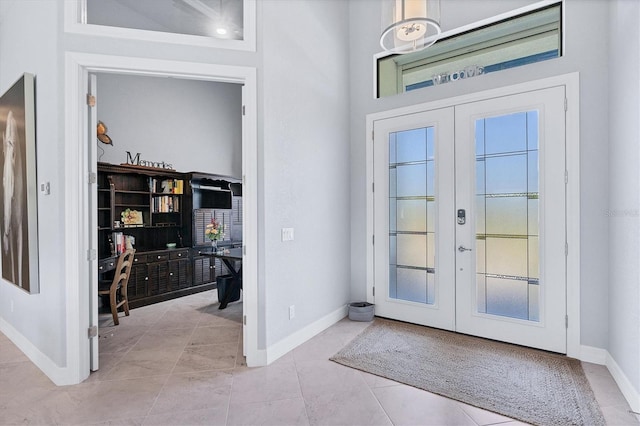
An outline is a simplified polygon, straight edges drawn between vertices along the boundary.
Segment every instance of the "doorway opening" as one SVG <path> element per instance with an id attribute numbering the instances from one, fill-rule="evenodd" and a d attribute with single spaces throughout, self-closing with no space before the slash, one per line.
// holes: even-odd
<path id="1" fill-rule="evenodd" d="M 81 326 L 76 329 L 70 327 L 68 346 L 70 357 L 77 353 L 78 382 L 89 376 L 92 356 L 98 351 L 94 338 L 87 339 L 86 330 L 92 328 L 95 317 L 87 302 L 96 299 L 92 296 L 97 278 L 97 250 L 91 226 L 90 206 L 92 186 L 95 182 L 97 146 L 93 141 L 88 141 L 90 116 L 87 111 L 87 90 L 89 86 L 90 74 L 101 73 L 170 77 L 182 79 L 228 83 L 242 85 L 242 144 L 243 228 L 243 299 L 244 347 L 248 365 L 259 365 L 257 344 L 257 161 L 256 72 L 254 68 L 172 61 L 140 59 L 133 64 L 129 58 L 113 56 L 72 53 L 67 53 L 66 64 L 66 80 L 68 87 L 66 101 L 66 132 L 68 136 L 65 151 L 69 166 L 69 176 L 78 177 L 67 179 L 65 187 L 69 205 L 76 214 L 67 216 L 67 229 L 78 229 L 68 235 L 68 247 L 74 247 L 76 258 L 72 255 L 66 258 L 78 259 L 87 258 L 88 262 L 69 262 L 67 266 L 69 281 L 69 293 L 74 294 L 69 305 L 70 316 Z M 91 286 L 78 284 L 91 282 Z"/>

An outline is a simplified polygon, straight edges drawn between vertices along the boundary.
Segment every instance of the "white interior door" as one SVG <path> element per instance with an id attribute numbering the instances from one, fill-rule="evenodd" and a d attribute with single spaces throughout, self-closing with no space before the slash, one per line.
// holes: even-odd
<path id="1" fill-rule="evenodd" d="M 376 315 L 562 353 L 566 353 L 565 168 L 565 135 L 564 86 L 456 105 L 452 107 L 374 121 L 374 270 Z"/>
<path id="2" fill-rule="evenodd" d="M 97 185 L 92 183 L 89 191 L 89 228 L 90 248 L 97 255 L 89 258 L 89 268 L 91 279 L 89 286 L 89 326 L 97 329 L 98 325 L 98 271 L 97 267 L 98 237 L 98 221 L 97 212 L 98 208 L 97 195 Z M 88 106 L 88 124 L 87 135 L 89 143 L 88 156 L 89 172 L 94 173 L 97 177 L 97 153 L 95 148 L 97 139 L 97 106 Z M 90 367 L 91 371 L 96 371 L 99 367 L 99 349 L 98 345 L 99 339 L 97 335 L 90 338 Z M 88 79 L 88 94 L 97 97 L 97 83 L 95 74 L 89 74 Z"/>
<path id="3" fill-rule="evenodd" d="M 456 226 L 456 331 L 562 353 L 566 353 L 565 169 L 565 133 L 564 86 L 456 106 L 456 210 L 465 212 L 467 222 Z"/>
<path id="4" fill-rule="evenodd" d="M 453 108 L 437 110 L 382 120 L 374 122 L 374 173 L 375 189 L 374 205 L 375 240 L 374 244 L 376 305 L 376 315 L 451 330 L 454 326 L 454 222 L 451 213 L 454 201 L 453 136 Z"/>

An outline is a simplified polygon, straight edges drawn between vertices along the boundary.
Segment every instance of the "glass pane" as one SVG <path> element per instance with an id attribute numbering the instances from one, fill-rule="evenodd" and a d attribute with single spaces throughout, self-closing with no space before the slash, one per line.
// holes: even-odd
<path id="1" fill-rule="evenodd" d="M 540 321 L 539 314 L 539 296 L 540 298 L 539 289 L 539 285 L 529 283 L 528 287 L 529 291 L 529 320 L 534 321 Z"/>
<path id="2" fill-rule="evenodd" d="M 486 241 L 483 239 L 476 239 L 476 272 L 482 273 L 486 272 Z"/>
<path id="3" fill-rule="evenodd" d="M 476 161 L 476 194 L 485 194 L 486 192 L 485 163 L 484 159 Z"/>
<path id="4" fill-rule="evenodd" d="M 397 195 L 396 190 L 397 186 L 396 175 L 396 169 L 397 168 L 393 167 L 389 169 L 389 181 L 390 179 L 389 186 L 389 197 L 396 197 Z"/>
<path id="5" fill-rule="evenodd" d="M 427 232 L 435 232 L 435 202 L 433 201 L 428 200 L 427 203 Z"/>
<path id="6" fill-rule="evenodd" d="M 90 24 L 142 30 L 211 37 L 219 39 L 236 40 L 243 40 L 243 0 L 86 0 L 86 23 Z"/>
<path id="7" fill-rule="evenodd" d="M 527 221 L 528 217 L 527 204 L 527 197 L 496 197 L 496 198 L 486 198 L 486 233 L 497 235 L 511 235 L 524 237 L 527 233 Z"/>
<path id="8" fill-rule="evenodd" d="M 476 155 L 479 156 L 484 156 L 485 152 L 485 138 L 484 140 L 485 125 L 484 127 L 485 121 L 483 120 L 477 120 L 475 124 L 475 133 Z"/>
<path id="9" fill-rule="evenodd" d="M 539 216 L 539 199 L 528 199 L 528 236 L 537 236 L 539 233 L 539 224 L 538 220 Z"/>
<path id="10" fill-rule="evenodd" d="M 397 291 L 396 298 L 398 299 L 422 303 L 427 303 L 427 275 L 426 271 L 422 270 L 401 268 L 397 268 Z"/>
<path id="11" fill-rule="evenodd" d="M 389 268 L 390 273 L 389 282 L 389 297 L 392 298 L 396 298 L 397 292 L 397 267 L 394 265 L 390 265 L 390 270 Z"/>
<path id="12" fill-rule="evenodd" d="M 486 243 L 486 263 L 487 273 L 522 277 L 526 277 L 528 272 L 527 239 L 505 238 L 487 238 Z"/>
<path id="13" fill-rule="evenodd" d="M 425 127 L 419 129 L 409 130 L 395 133 L 396 137 L 397 161 L 399 163 L 419 161 L 425 161 L 427 158 L 427 136 Z"/>
<path id="14" fill-rule="evenodd" d="M 413 199 L 409 200 L 397 200 L 397 231 L 404 231 L 425 232 L 427 227 L 427 203 L 426 199 L 420 199 L 416 200 Z"/>
<path id="15" fill-rule="evenodd" d="M 396 243 L 397 237 L 392 235 L 391 237 L 390 235 L 390 260 L 389 258 L 390 265 L 396 265 L 397 263 L 397 256 Z"/>
<path id="16" fill-rule="evenodd" d="M 393 133 L 389 134 L 389 163 L 392 164 L 396 163 L 396 133 Z"/>
<path id="17" fill-rule="evenodd" d="M 527 167 L 528 181 L 528 191 L 533 194 L 537 194 L 539 189 L 538 184 L 538 178 L 539 174 L 538 165 L 538 151 L 534 150 L 528 152 L 528 163 Z"/>
<path id="18" fill-rule="evenodd" d="M 427 252 L 427 240 L 426 235 L 398 234 L 397 237 L 397 264 L 399 265 L 426 268 Z"/>
<path id="19" fill-rule="evenodd" d="M 527 136 L 526 113 L 519 113 L 496 117 L 487 118 L 485 122 L 485 147 L 487 155 L 491 154 L 512 152 L 519 151 L 525 151 L 527 148 Z"/>
<path id="20" fill-rule="evenodd" d="M 427 195 L 430 196 L 434 196 L 435 194 L 435 166 L 434 161 L 428 161 L 427 164 Z"/>
<path id="21" fill-rule="evenodd" d="M 529 261 L 528 270 L 530 279 L 539 279 L 539 237 L 530 237 L 528 240 L 528 255 Z"/>
<path id="22" fill-rule="evenodd" d="M 397 217 L 396 219 L 397 205 L 396 207 L 397 202 L 396 198 L 390 198 L 389 203 L 389 226 L 390 232 L 396 232 L 397 226 Z"/>
<path id="23" fill-rule="evenodd" d="M 430 127 L 426 129 L 427 143 L 427 160 L 434 160 L 435 158 L 435 131 L 434 127 Z"/>
<path id="24" fill-rule="evenodd" d="M 535 321 L 539 321 L 539 294 L 538 211 L 539 206 L 538 181 L 538 111 L 518 113 L 476 120 L 476 194 L 475 199 L 477 298 L 476 305 L 479 312 Z"/>
<path id="25" fill-rule="evenodd" d="M 435 234 L 433 233 L 428 233 L 427 236 L 427 267 L 430 268 L 434 269 L 435 267 Z"/>
<path id="26" fill-rule="evenodd" d="M 486 278 L 485 274 L 476 274 L 476 283 L 477 293 L 476 297 L 477 301 L 477 308 L 479 313 L 486 313 Z"/>
<path id="27" fill-rule="evenodd" d="M 529 150 L 538 150 L 538 111 L 528 111 L 527 114 L 527 139 L 528 143 L 527 148 Z"/>
<path id="28" fill-rule="evenodd" d="M 487 277 L 486 293 L 486 313 L 490 314 L 522 319 L 529 319 L 528 308 L 528 285 L 527 281 Z"/>
<path id="29" fill-rule="evenodd" d="M 497 157 L 486 157 L 485 161 L 486 175 L 486 192 L 489 194 L 498 194 L 523 193 L 527 192 L 527 154 L 509 155 Z"/>
<path id="30" fill-rule="evenodd" d="M 435 302 L 435 273 L 429 272 L 427 274 L 427 304 L 434 304 Z"/>
<path id="31" fill-rule="evenodd" d="M 476 212 L 476 234 L 485 236 L 486 232 L 486 206 L 485 208 L 486 197 L 481 195 L 477 195 L 476 198 L 476 206 L 475 204 Z"/>
<path id="32" fill-rule="evenodd" d="M 435 132 L 433 128 L 423 128 L 391 133 L 389 139 L 389 209 L 389 228 L 390 232 L 389 241 L 390 282 L 389 297 L 421 303 L 435 303 L 435 279 L 434 275 L 435 255 L 435 196 L 434 179 L 435 175 L 434 142 Z"/>
<path id="33" fill-rule="evenodd" d="M 398 197 L 423 196 L 427 196 L 427 167 L 425 162 L 421 164 L 403 165 L 396 166 L 396 178 L 397 186 L 396 193 Z"/>

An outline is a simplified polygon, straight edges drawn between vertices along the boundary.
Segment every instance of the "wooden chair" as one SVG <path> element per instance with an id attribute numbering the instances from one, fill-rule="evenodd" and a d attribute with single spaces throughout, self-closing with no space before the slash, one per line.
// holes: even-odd
<path id="1" fill-rule="evenodd" d="M 123 307 L 126 316 L 129 316 L 129 309 L 127 291 L 127 287 L 134 256 L 135 250 L 131 249 L 126 251 L 120 255 L 116 268 L 114 272 L 114 277 L 112 281 L 103 281 L 99 282 L 98 295 L 109 295 L 111 311 L 115 325 L 119 325 L 118 314 L 118 308 Z"/>

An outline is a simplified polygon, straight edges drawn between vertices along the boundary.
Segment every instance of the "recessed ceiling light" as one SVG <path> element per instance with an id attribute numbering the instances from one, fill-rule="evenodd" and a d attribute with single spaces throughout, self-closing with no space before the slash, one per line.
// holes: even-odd
<path id="1" fill-rule="evenodd" d="M 227 34 L 227 30 L 224 28 L 217 28 L 216 31 L 217 34 L 221 35 L 225 35 Z"/>

